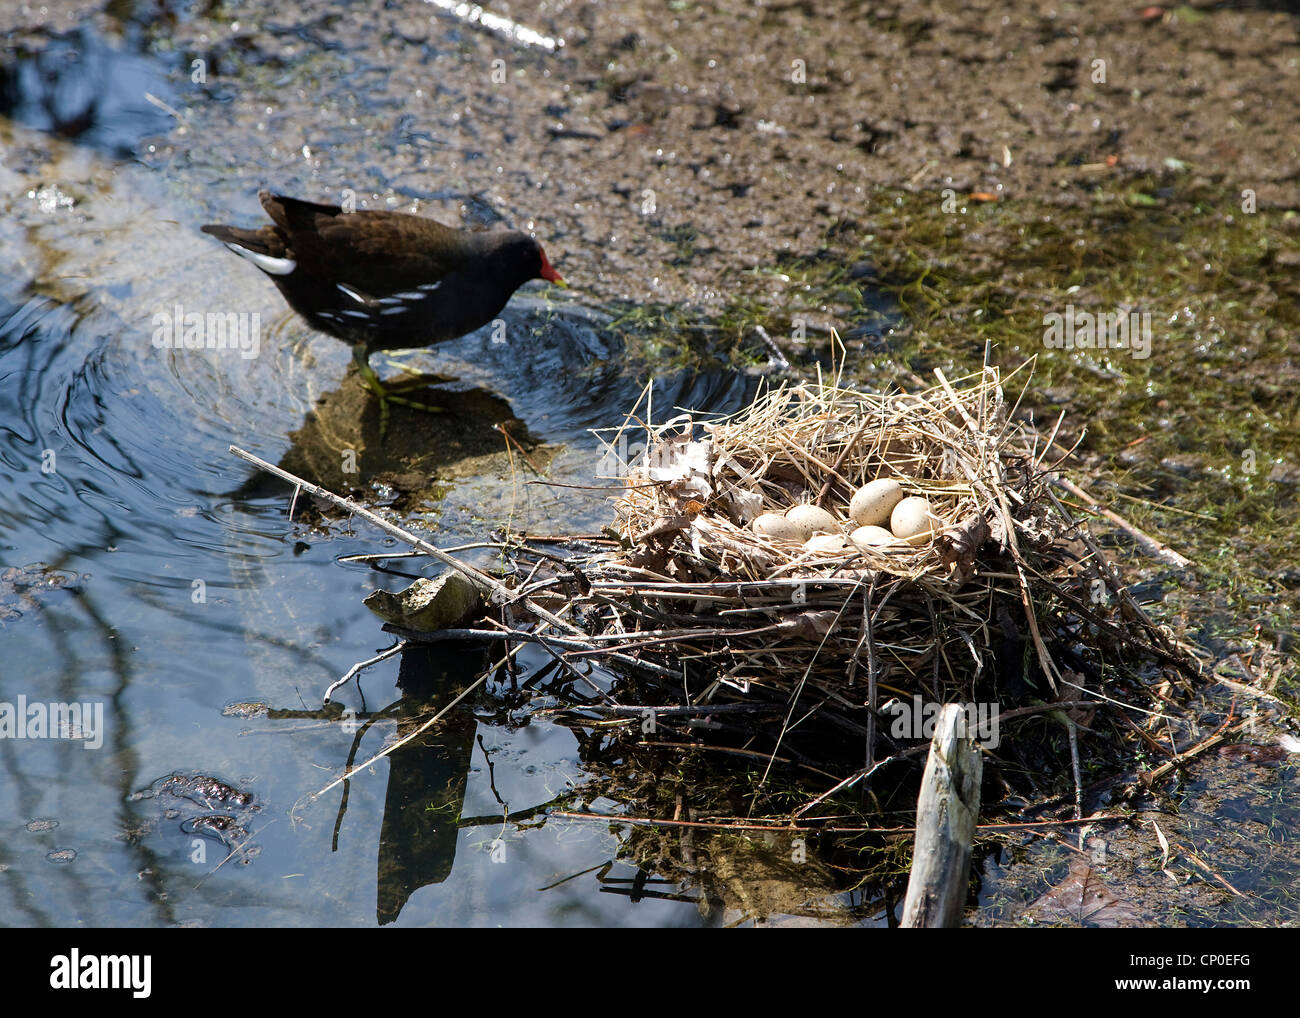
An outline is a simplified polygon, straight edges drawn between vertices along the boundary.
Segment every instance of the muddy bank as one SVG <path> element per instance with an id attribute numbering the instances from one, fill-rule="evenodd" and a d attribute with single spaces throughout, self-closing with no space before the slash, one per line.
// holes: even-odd
<path id="1" fill-rule="evenodd" d="M 999 196 L 1003 202 L 1085 203 L 1096 188 L 1130 179 L 1193 177 L 1235 193 L 1250 188 L 1263 208 L 1298 204 L 1300 164 L 1294 97 L 1300 89 L 1296 19 L 1267 5 L 1240 11 L 1209 3 L 1143 10 L 1121 0 L 1092 4 L 988 4 L 954 11 L 938 4 L 500 4 L 491 9 L 564 44 L 552 52 L 510 42 L 479 26 L 465 25 L 430 5 L 371 10 L 314 0 L 292 8 L 262 2 L 193 16 L 179 8 L 140 8 L 124 21 L 88 4 L 42 14 L 12 10 L 4 27 L 16 42 L 90 20 L 110 34 L 145 34 L 173 67 L 178 106 L 193 130 L 164 138 L 146 158 L 221 184 L 200 200 L 217 209 L 243 194 L 240 207 L 250 212 L 256 187 L 267 183 L 329 197 L 344 187 L 456 218 L 534 226 L 555 247 L 569 275 L 596 299 L 717 304 L 739 292 L 780 302 L 785 284 L 769 274 L 790 256 L 853 256 L 870 245 L 880 188 Z M 206 80 L 190 82 L 197 59 Z"/>

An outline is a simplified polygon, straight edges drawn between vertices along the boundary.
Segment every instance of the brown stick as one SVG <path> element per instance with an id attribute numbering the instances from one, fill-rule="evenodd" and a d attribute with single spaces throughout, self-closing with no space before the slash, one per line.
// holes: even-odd
<path id="1" fill-rule="evenodd" d="M 1081 499 L 1097 512 L 1132 536 L 1143 550 L 1154 557 L 1181 569 L 1191 566 L 1190 560 L 1161 543 L 1109 509 L 1103 506 L 1089 494 L 1067 478 L 1057 475 L 1054 479 L 1054 483 L 1076 497 Z"/>
<path id="2" fill-rule="evenodd" d="M 869 417 L 859 428 L 841 452 L 832 466 L 825 481 L 813 503 L 824 508 L 824 502 L 835 482 L 839 478 L 839 471 L 854 448 L 871 423 Z"/>
<path id="3" fill-rule="evenodd" d="M 902 835 L 915 833 L 915 827 L 874 828 L 833 826 L 821 824 L 797 825 L 758 824 L 742 821 L 684 821 L 677 819 L 668 820 L 607 814 L 564 812 L 547 813 L 548 819 L 563 819 L 615 823 L 636 826 L 700 828 L 720 830 L 748 830 L 781 831 L 793 833 L 837 833 Z M 1098 814 L 1089 817 L 1052 821 L 1035 821 L 1019 823 L 989 824 L 978 825 L 975 830 L 984 831 L 1047 828 L 1115 820 L 1131 820 L 1129 816 L 1122 814 Z"/>
<path id="4" fill-rule="evenodd" d="M 1141 775 L 1138 782 L 1145 788 L 1149 788 L 1187 760 L 1217 745 L 1230 735 L 1234 735 L 1245 727 L 1245 721 L 1230 728 L 1222 727 L 1203 741 L 1188 749 L 1180 752 L 1172 759 L 1149 772 Z M 1127 797 L 1137 790 L 1135 785 L 1124 790 L 1124 797 Z"/>
<path id="5" fill-rule="evenodd" d="M 639 826 L 697 828 L 720 830 L 745 830 L 786 832 L 797 834 L 818 832 L 904 834 L 913 831 L 911 827 L 883 828 L 841 828 L 818 826 L 802 826 L 787 824 L 763 824 L 723 821 L 717 822 L 670 820 L 602 814 L 563 812 L 551 812 L 547 818 L 596 821 Z"/>

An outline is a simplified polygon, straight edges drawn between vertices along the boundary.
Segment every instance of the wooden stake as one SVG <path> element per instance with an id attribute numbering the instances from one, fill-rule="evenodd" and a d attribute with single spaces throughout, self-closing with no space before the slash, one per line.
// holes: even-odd
<path id="1" fill-rule="evenodd" d="M 959 926 L 967 894 L 972 841 L 979 811 L 982 757 L 968 731 L 965 709 L 957 704 L 944 704 L 933 735 L 917 809 L 917 828 L 913 861 L 901 924 L 905 928 L 945 928 Z"/>

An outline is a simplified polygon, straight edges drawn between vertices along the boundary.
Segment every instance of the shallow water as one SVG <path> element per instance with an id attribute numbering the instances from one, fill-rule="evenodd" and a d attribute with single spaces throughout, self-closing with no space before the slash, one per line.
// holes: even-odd
<path id="1" fill-rule="evenodd" d="M 376 667 L 336 697 L 348 720 L 318 707 L 325 685 L 390 641 L 360 601 L 370 589 L 407 583 L 336 559 L 392 545 L 374 530 L 337 521 L 325 532 L 288 520 L 284 495 L 241 495 L 253 470 L 226 453 L 231 442 L 276 461 L 315 396 L 341 380 L 348 350 L 285 315 L 277 296 L 240 263 L 195 234 L 193 218 L 146 169 L 110 158 L 160 126 L 147 108 L 134 123 L 123 115 L 71 145 L 22 124 L 1 124 L 12 215 L 3 244 L 11 273 L 0 302 L 0 699 L 14 705 L 85 704 L 80 728 L 42 732 L 33 717 L 0 743 L 5 911 L 20 925 L 412 925 L 697 924 L 696 907 L 603 895 L 596 879 L 561 880 L 608 864 L 619 849 L 602 827 L 518 829 L 501 817 L 538 811 L 581 779 L 584 767 L 569 729 L 504 723 L 506 687 L 492 687 L 417 750 L 400 751 L 349 783 L 313 803 L 307 797 L 411 725 L 395 691 L 398 658 Z M 552 480 L 599 486 L 600 446 L 586 429 L 616 423 L 647 381 L 618 367 L 619 336 L 602 328 L 608 317 L 522 293 L 504 316 L 511 331 L 532 336 L 523 354 L 481 332 L 422 356 L 463 390 L 485 389 L 552 452 Z M 499 506 L 519 525 L 552 531 L 592 528 L 603 516 L 601 495 L 506 484 L 493 475 L 462 477 L 428 515 L 433 539 L 446 546 L 483 538 Z M 154 313 L 230 307 L 232 291 L 242 308 L 268 318 L 259 355 L 155 348 Z M 754 386 L 749 376 L 722 371 L 661 377 L 654 385 L 657 404 L 735 410 Z M 484 662 L 438 655 L 424 669 L 440 673 L 426 697 L 436 708 Z M 39 159 L 59 185 L 23 194 L 11 186 Z M 516 675 L 522 683 L 544 663 L 525 651 Z M 45 59 L 67 64 L 65 40 L 20 69 Z M 18 118 L 50 129 L 27 102 Z"/>
<path id="2" fill-rule="evenodd" d="M 3 528 L 3 700 L 89 703 L 103 708 L 102 747 L 67 739 L 0 740 L 6 774 L 0 808 L 12 830 L 2 852 L 25 924 L 355 924 L 376 920 L 376 866 L 385 815 L 429 811 L 430 787 L 403 774 L 402 753 L 352 782 L 337 845 L 331 835 L 339 793 L 310 806 L 301 801 L 342 770 L 351 750 L 364 760 L 402 723 L 377 718 L 354 747 L 351 729 L 318 709 L 324 686 L 388 640 L 359 599 L 376 585 L 406 585 L 336 558 L 383 549 L 385 538 L 363 526 L 336 525 L 329 537 L 286 519 L 286 498 L 232 495 L 250 470 L 225 452 L 232 441 L 274 458 L 286 444 L 274 370 L 255 395 L 233 396 L 242 366 L 233 356 L 192 365 L 183 355 L 157 357 L 138 331 L 84 302 L 76 307 L 35 296 L 0 309 L 0 524 Z M 623 917 L 585 881 L 541 895 L 536 888 L 609 860 L 615 848 L 604 831 L 538 831 L 496 842 L 502 811 L 525 812 L 545 805 L 582 774 L 568 730 L 492 724 L 497 691 L 482 697 L 490 720 L 432 755 L 459 780 L 464 799 L 439 806 L 451 816 L 497 816 L 489 825 L 447 825 L 446 870 L 436 889 L 405 905 L 400 921 L 421 924 L 697 922 L 692 908 L 648 906 Z M 528 359 L 492 356 L 484 336 L 467 338 L 447 360 L 468 360 L 543 441 L 561 444 L 553 477 L 566 483 L 597 484 L 598 444 L 585 430 L 636 399 L 642 381 L 607 377 L 596 387 L 578 386 L 559 366 L 579 359 L 573 345 L 609 343 L 580 318 L 543 329 L 549 346 Z M 194 833 L 196 819 L 227 816 L 222 804 L 145 792 L 168 775 L 211 776 L 250 795 L 256 811 L 235 817 L 247 838 L 221 839 L 210 827 Z M 460 484 L 440 505 L 433 540 L 451 546 L 484 537 L 476 489 L 500 484 L 492 477 Z M 664 379 L 657 394 L 664 402 L 735 408 L 751 384 L 739 375 Z M 517 523 L 546 525 L 559 507 L 567 524 L 597 518 L 600 498 L 525 495 L 514 507 Z M 371 711 L 391 703 L 398 662 L 393 659 L 364 676 Z M 223 715 L 226 705 L 254 699 L 273 710 L 251 718 Z M 337 700 L 368 720 L 354 686 Z M 544 662 L 522 655 L 522 682 Z M 76 860 L 54 865 L 49 854 L 71 850 Z M 432 766 L 426 753 L 418 755 L 417 776 Z M 238 842 L 236 857 L 216 867 Z"/>

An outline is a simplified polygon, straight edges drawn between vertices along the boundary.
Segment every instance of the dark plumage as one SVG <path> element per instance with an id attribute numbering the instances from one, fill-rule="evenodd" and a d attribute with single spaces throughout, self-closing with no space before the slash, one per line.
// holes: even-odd
<path id="1" fill-rule="evenodd" d="M 343 212 L 340 208 L 262 192 L 258 198 L 274 224 L 252 230 L 214 224 L 201 227 L 268 274 L 290 305 L 315 328 L 354 345 L 358 361 L 364 366 L 371 350 L 426 346 L 467 334 L 494 319 L 521 284 L 536 278 L 562 283 L 537 241 L 524 233 L 509 231 L 472 232 L 453 229 L 423 217 L 387 211 Z"/>
<path id="2" fill-rule="evenodd" d="M 273 223 L 254 230 L 214 224 L 201 227 L 268 274 L 290 305 L 314 328 L 350 343 L 360 375 L 380 400 L 382 435 L 386 429 L 389 401 L 429 410 L 437 409 L 390 395 L 368 364 L 371 351 L 431 345 L 469 333 L 493 320 L 521 284 L 538 277 L 564 286 L 536 239 L 516 231 L 464 232 L 415 215 L 383 211 L 343 212 L 342 208 L 261 192 L 258 198 Z"/>

